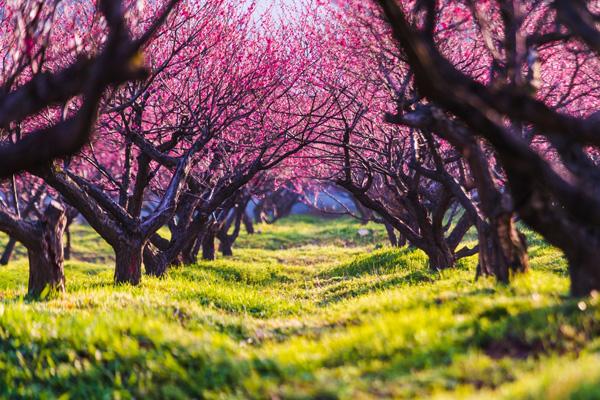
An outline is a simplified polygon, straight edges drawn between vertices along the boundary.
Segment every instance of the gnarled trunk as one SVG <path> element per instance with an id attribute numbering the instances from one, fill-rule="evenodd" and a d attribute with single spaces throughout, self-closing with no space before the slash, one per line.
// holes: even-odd
<path id="1" fill-rule="evenodd" d="M 508 283 L 512 274 L 523 273 L 529 271 L 529 263 L 525 236 L 519 231 L 511 214 L 503 214 L 488 223 L 484 222 L 482 226 L 478 226 L 479 249 L 479 263 L 477 269 L 477 276 L 484 275 L 495 276 L 498 281 Z"/>
<path id="2" fill-rule="evenodd" d="M 139 285 L 141 278 L 142 254 L 144 245 L 140 242 L 131 241 L 123 243 L 121 246 L 115 247 L 115 271 L 114 280 L 116 284 L 124 284 Z"/>
<path id="3" fill-rule="evenodd" d="M 40 235 L 38 245 L 28 247 L 29 269 L 29 273 L 28 294 L 33 297 L 52 295 L 54 293 L 65 291 L 64 259 L 63 236 L 67 220 L 64 209 L 59 205 L 55 203 L 51 203 L 48 207 L 40 223 Z"/>

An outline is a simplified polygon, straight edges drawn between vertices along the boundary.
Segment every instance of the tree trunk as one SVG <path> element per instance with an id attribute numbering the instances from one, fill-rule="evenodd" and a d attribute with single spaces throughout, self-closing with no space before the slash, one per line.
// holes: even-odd
<path id="1" fill-rule="evenodd" d="M 398 247 L 398 239 L 394 229 L 390 224 L 386 223 L 384 223 L 388 237 L 389 242 L 392 247 Z"/>
<path id="2" fill-rule="evenodd" d="M 215 252 L 215 237 L 214 233 L 210 232 L 206 232 L 202 239 L 202 256 L 203 260 L 215 260 L 216 257 Z"/>
<path id="3" fill-rule="evenodd" d="M 191 264 L 194 262 L 185 262 L 184 259 L 185 249 L 181 251 L 174 257 L 171 256 L 173 249 L 168 246 L 169 242 L 163 239 L 167 246 L 167 247 L 162 246 L 161 243 L 156 240 L 147 243 L 143 251 L 143 262 L 146 274 L 153 276 L 160 277 L 164 276 L 170 267 L 177 266 L 181 266 L 187 264 Z"/>
<path id="4" fill-rule="evenodd" d="M 373 219 L 373 211 L 363 205 L 358 199 L 354 198 L 354 203 L 356 207 L 357 212 L 360 214 L 360 224 L 365 225 L 369 223 L 369 221 Z M 386 222 L 386 230 L 388 224 Z M 396 244 L 392 244 L 393 247 Z M 388 233 L 389 235 L 389 230 Z"/>
<path id="5" fill-rule="evenodd" d="M 233 256 L 232 245 L 232 241 L 228 234 L 221 234 L 218 236 L 219 242 L 219 250 L 223 255 L 224 256 Z"/>
<path id="6" fill-rule="evenodd" d="M 139 285 L 141 278 L 142 254 L 143 244 L 136 242 L 128 242 L 119 247 L 115 248 L 115 271 L 114 280 L 116 284 L 124 284 Z"/>
<path id="7" fill-rule="evenodd" d="M 195 264 L 197 261 L 200 246 L 202 245 L 202 238 L 195 237 L 195 240 L 190 240 L 183 248 L 180 253 L 179 257 L 182 263 L 185 265 Z"/>
<path id="8" fill-rule="evenodd" d="M 564 251 L 569 265 L 569 272 L 571 280 L 571 295 L 578 297 L 587 296 L 591 293 L 600 291 L 600 268 L 597 266 L 600 259 L 600 252 L 597 247 L 586 250 L 570 252 Z"/>
<path id="9" fill-rule="evenodd" d="M 477 269 L 477 276 L 484 275 L 495 276 L 499 282 L 509 283 L 511 275 L 518 273 L 526 273 L 529 269 L 529 263 L 527 251 L 527 245 L 525 237 L 517 228 L 514 219 L 511 214 L 504 214 L 492 220 L 491 224 L 486 223 L 482 226 L 478 227 L 479 247 L 479 263 Z"/>
<path id="10" fill-rule="evenodd" d="M 31 246 L 28 248 L 29 268 L 29 274 L 28 295 L 34 297 L 45 296 L 50 296 L 56 293 L 65 291 L 64 258 L 63 236 L 67 220 L 64 209 L 58 203 L 52 202 L 48 207 L 40 222 L 40 240 L 38 246 Z"/>
<path id="11" fill-rule="evenodd" d="M 65 260 L 70 260 L 71 258 L 71 239 L 70 226 L 67 226 L 65 231 L 66 237 L 66 242 L 64 252 L 64 256 Z"/>
<path id="12" fill-rule="evenodd" d="M 17 242 L 14 238 L 10 237 L 1 258 L 0 259 L 0 265 L 7 265 L 9 262 Z"/>
<path id="13" fill-rule="evenodd" d="M 170 242 L 159 235 L 156 232 L 145 245 L 143 251 L 143 261 L 145 272 L 147 275 L 160 277 L 164 275 L 171 264 L 167 258 L 166 253 L 169 249 Z"/>
<path id="14" fill-rule="evenodd" d="M 189 257 L 193 260 L 192 263 L 198 262 L 197 261 L 200 251 L 201 247 L 202 249 L 203 239 L 201 238 L 197 238 L 197 239 L 190 248 L 190 252 L 188 256 Z"/>
<path id="15" fill-rule="evenodd" d="M 455 261 L 454 255 L 449 247 L 444 244 L 439 245 L 434 245 L 424 250 L 429 257 L 429 261 L 430 269 L 435 271 L 439 271 L 447 269 L 454 267 Z"/>
<path id="16" fill-rule="evenodd" d="M 189 265 L 197 263 L 198 257 L 199 252 L 203 242 L 204 234 L 197 234 L 194 230 L 186 239 L 182 246 L 181 250 L 177 256 L 177 262 L 183 265 Z"/>
<path id="17" fill-rule="evenodd" d="M 242 215 L 242 220 L 247 233 L 251 235 L 255 233 L 254 227 L 252 219 L 248 216 L 246 212 L 244 211 Z"/>
<path id="18" fill-rule="evenodd" d="M 405 236 L 402 233 L 398 232 L 397 233 L 397 246 L 399 247 L 403 247 L 407 244 L 407 240 Z"/>
<path id="19" fill-rule="evenodd" d="M 148 275 L 158 277 L 162 277 L 166 273 L 168 265 L 162 256 L 161 258 L 161 251 L 152 243 L 148 242 L 143 250 L 143 261 L 145 272 Z"/>

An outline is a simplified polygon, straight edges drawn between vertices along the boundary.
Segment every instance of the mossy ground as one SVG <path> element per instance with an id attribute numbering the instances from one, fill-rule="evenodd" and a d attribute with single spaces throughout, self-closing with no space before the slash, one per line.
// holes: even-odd
<path id="1" fill-rule="evenodd" d="M 363 227 L 348 219 L 323 220 L 296 216 L 270 226 L 258 226 L 259 234 L 239 238 L 234 257 L 171 270 L 165 279 L 144 278 L 141 287 L 112 286 L 111 250 L 84 226 L 76 226 L 74 252 L 80 261 L 67 262 L 67 294 L 44 302 L 23 299 L 27 277 L 25 259 L 21 258 L 0 269 L 0 397 L 63 398 L 320 398 L 491 398 L 600 399 L 600 298 L 569 299 L 565 264 L 559 253 L 529 233 L 533 271 L 505 287 L 485 278 L 473 283 L 476 256 L 461 263 L 457 269 L 436 274 L 427 270 L 425 255 L 416 250 L 386 248 L 384 231 L 378 226 L 367 226 L 373 234 L 360 238 L 356 231 Z"/>

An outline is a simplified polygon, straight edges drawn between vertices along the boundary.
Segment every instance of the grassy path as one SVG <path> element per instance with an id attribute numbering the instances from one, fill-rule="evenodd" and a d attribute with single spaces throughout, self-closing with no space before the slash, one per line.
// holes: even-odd
<path id="1" fill-rule="evenodd" d="M 26 277 L 24 260 L 18 260 L 0 271 L 0 395 L 4 397 L 125 398 L 392 398 L 436 397 L 517 398 L 596 398 L 600 390 L 599 356 L 600 308 L 595 299 L 567 300 L 562 297 L 568 290 L 564 264 L 556 251 L 531 238 L 533 272 L 505 288 L 485 280 L 473 283 L 475 258 L 465 261 L 457 269 L 440 274 L 427 271 L 424 255 L 414 250 L 384 248 L 384 231 L 371 225 L 372 235 L 360 239 L 356 233 L 359 226 L 348 220 L 323 221 L 296 217 L 273 226 L 260 226 L 261 234 L 241 237 L 234 257 L 172 270 L 166 279 L 145 278 L 141 287 L 113 287 L 109 248 L 82 226 L 77 231 L 76 255 L 91 262 L 70 262 L 67 267 L 67 295 L 44 302 L 28 302 L 22 299 Z"/>

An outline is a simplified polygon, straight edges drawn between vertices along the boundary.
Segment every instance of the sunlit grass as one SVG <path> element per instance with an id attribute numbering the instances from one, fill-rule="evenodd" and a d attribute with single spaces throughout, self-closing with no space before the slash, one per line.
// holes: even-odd
<path id="1" fill-rule="evenodd" d="M 66 263 L 67 294 L 48 301 L 26 301 L 27 265 L 22 255 L 0 271 L 0 397 L 145 398 L 434 398 L 596 398 L 599 392 L 600 308 L 597 299 L 569 299 L 566 266 L 559 253 L 530 235 L 533 272 L 504 287 L 486 278 L 474 282 L 475 256 L 463 262 L 454 271 L 429 272 L 425 255 L 418 250 L 386 248 L 383 228 L 369 225 L 372 234 L 362 238 L 356 231 L 364 227 L 349 219 L 323 221 L 297 216 L 273 225 L 256 226 L 263 233 L 241 236 L 233 257 L 174 269 L 163 279 L 144 277 L 141 287 L 112 286 L 111 249 L 84 225 L 74 228 L 78 260 Z"/>

